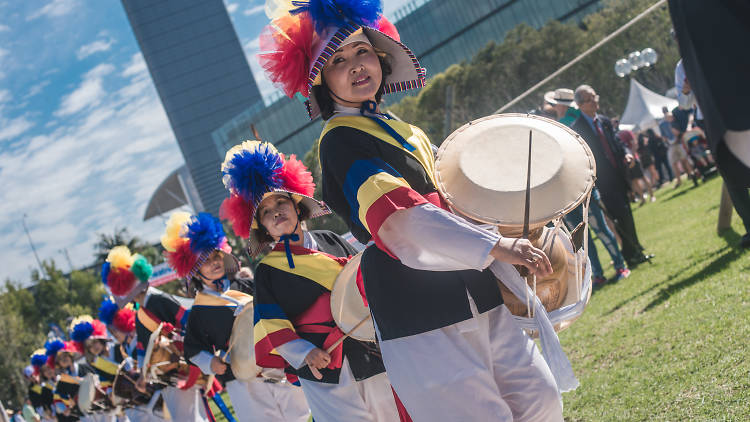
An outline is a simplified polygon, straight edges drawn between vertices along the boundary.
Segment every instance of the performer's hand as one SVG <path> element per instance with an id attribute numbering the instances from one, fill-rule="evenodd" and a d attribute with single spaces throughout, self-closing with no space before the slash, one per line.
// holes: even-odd
<path id="1" fill-rule="evenodd" d="M 226 372 L 227 366 L 224 362 L 222 362 L 220 358 L 216 357 L 213 357 L 210 364 L 210 367 L 213 372 L 218 375 L 222 375 Z"/>
<path id="2" fill-rule="evenodd" d="M 311 350 L 305 358 L 305 362 L 310 369 L 313 375 L 317 379 L 322 379 L 322 374 L 318 370 L 326 367 L 330 364 L 331 360 L 330 354 L 320 348 L 316 348 Z"/>
<path id="3" fill-rule="evenodd" d="M 528 269 L 529 275 L 534 274 L 538 276 L 543 277 L 550 275 L 552 271 L 551 263 L 545 253 L 541 250 L 533 246 L 528 239 L 522 239 L 516 238 L 502 237 L 493 248 L 490 253 L 496 260 L 509 263 L 515 265 L 521 265 Z"/>

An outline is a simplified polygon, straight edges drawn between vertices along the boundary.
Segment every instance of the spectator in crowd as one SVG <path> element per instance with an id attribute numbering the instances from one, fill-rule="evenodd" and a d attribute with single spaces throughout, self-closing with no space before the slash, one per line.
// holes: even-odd
<path id="1" fill-rule="evenodd" d="M 638 147 L 635 137 L 632 131 L 628 130 L 620 130 L 616 132 L 616 138 L 622 143 L 625 148 L 633 153 L 634 160 L 626 170 L 626 177 L 632 192 L 634 201 L 644 205 L 647 199 L 645 191 L 648 190 L 650 198 L 653 196 L 652 184 L 645 178 L 642 164 L 637 153 Z M 613 124 L 614 131 L 619 127 L 619 121 L 615 120 Z"/>
<path id="2" fill-rule="evenodd" d="M 545 95 L 545 102 L 552 105 L 556 114 L 556 119 L 561 123 L 569 127 L 580 115 L 580 111 L 578 110 L 574 100 L 574 94 L 573 90 L 566 88 L 559 88 L 554 91 L 547 92 Z"/>
<path id="3" fill-rule="evenodd" d="M 673 168 L 674 173 L 677 179 L 675 188 L 681 186 L 681 177 L 683 172 L 687 174 L 692 180 L 695 186 L 698 186 L 696 171 L 693 167 L 687 155 L 687 148 L 685 144 L 684 137 L 690 122 L 691 110 L 687 110 L 677 107 L 671 111 L 674 118 L 672 122 L 672 131 L 675 137 L 674 142 L 669 145 L 668 152 L 668 159 Z"/>
<path id="4" fill-rule="evenodd" d="M 591 86 L 581 85 L 575 91 L 574 98 L 581 112 L 580 116 L 576 119 L 571 127 L 582 136 L 592 150 L 597 166 L 597 179 L 596 183 L 607 211 L 614 221 L 616 230 L 622 239 L 622 253 L 629 267 L 637 265 L 651 258 L 643 253 L 644 249 L 638 240 L 635 225 L 627 196 L 628 188 L 625 175 L 627 168 L 634 164 L 634 158 L 631 152 L 625 149 L 621 143 L 616 140 L 611 122 L 605 117 L 597 114 L 599 103 L 599 97 Z"/>
<path id="5" fill-rule="evenodd" d="M 600 206 L 600 196 L 598 189 L 594 187 L 591 194 L 591 200 L 589 206 L 589 227 L 594 230 L 612 258 L 616 272 L 614 281 L 618 281 L 630 275 L 630 271 L 626 266 L 615 236 L 608 226 L 603 212 Z M 545 94 L 545 101 L 553 104 L 559 122 L 569 127 L 581 114 L 574 101 L 574 91 L 566 88 L 560 88 Z M 588 256 L 591 263 L 593 285 L 599 287 L 606 282 L 593 237 L 589 233 L 588 240 Z M 578 226 L 583 220 L 583 207 L 581 205 L 566 216 L 566 222 L 572 229 Z"/>
<path id="6" fill-rule="evenodd" d="M 655 162 L 652 150 L 649 146 L 650 141 L 647 132 L 638 134 L 637 153 L 642 167 L 646 172 L 650 179 L 651 185 L 658 187 L 659 179 L 655 166 Z M 651 190 L 651 202 L 656 201 L 652 191 Z"/>
<path id="7" fill-rule="evenodd" d="M 659 181 L 658 185 L 660 186 L 674 179 L 673 171 L 668 159 L 668 141 L 662 136 L 657 135 L 653 129 L 648 129 L 646 132 L 649 140 L 648 144 L 653 156 L 655 166 L 659 174 Z M 666 121 L 667 125 L 666 131 L 674 138 L 674 135 L 671 130 L 671 121 L 672 117 L 667 108 L 664 106 L 665 117 L 659 125 L 660 132 L 664 131 L 662 126 Z"/>

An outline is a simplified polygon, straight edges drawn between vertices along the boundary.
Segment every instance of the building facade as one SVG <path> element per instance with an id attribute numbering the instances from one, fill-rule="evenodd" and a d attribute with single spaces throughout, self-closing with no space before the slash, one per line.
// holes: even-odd
<path id="1" fill-rule="evenodd" d="M 200 198 L 200 203 L 195 205 L 197 209 L 216 213 L 221 201 L 226 195 L 219 172 L 219 164 L 223 158 L 211 140 L 211 133 L 242 112 L 262 103 L 262 99 L 229 16 L 222 0 L 121 0 L 184 158 L 188 170 Z"/>

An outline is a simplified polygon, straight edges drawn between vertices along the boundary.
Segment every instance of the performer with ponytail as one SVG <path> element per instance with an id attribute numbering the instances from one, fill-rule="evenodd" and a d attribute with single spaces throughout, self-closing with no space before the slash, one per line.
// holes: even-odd
<path id="1" fill-rule="evenodd" d="M 562 421 L 561 399 L 553 375 L 532 340 L 516 325 L 511 314 L 503 304 L 497 281 L 487 267 L 496 260 L 499 267 L 506 269 L 512 264 L 525 266 L 531 274 L 545 275 L 552 272 L 548 257 L 527 240 L 506 238 L 482 229 L 450 212 L 437 191 L 434 176 L 433 145 L 420 128 L 384 115 L 378 105 L 383 95 L 424 86 L 425 72 L 412 52 L 401 42 L 393 27 L 382 18 L 379 0 L 313 0 L 292 2 L 294 9 L 274 19 L 262 38 L 259 60 L 273 81 L 280 85 L 288 95 L 309 97 L 307 104 L 311 119 L 320 115 L 325 122 L 319 145 L 324 200 L 346 221 L 359 243 L 375 242 L 365 250 L 361 265 L 365 293 L 372 313 L 385 366 L 394 389 L 415 421 L 526 420 Z"/>
<path id="2" fill-rule="evenodd" d="M 223 181 L 230 194 L 221 207 L 222 216 L 230 220 L 236 234 L 248 239 L 250 254 L 255 257 L 264 252 L 268 252 L 257 267 L 255 275 L 255 352 L 258 365 L 266 367 L 285 368 L 288 374 L 300 381 L 316 421 L 396 421 L 399 417 L 391 388 L 376 344 L 363 342 L 348 337 L 330 355 L 325 349 L 343 336 L 332 318 L 330 299 L 333 283 L 349 257 L 357 253 L 351 245 L 332 231 L 305 231 L 302 224 L 305 220 L 331 213 L 326 205 L 312 198 L 315 186 L 310 171 L 293 155 L 287 158 L 268 143 L 247 141 L 230 149 L 222 166 Z"/>

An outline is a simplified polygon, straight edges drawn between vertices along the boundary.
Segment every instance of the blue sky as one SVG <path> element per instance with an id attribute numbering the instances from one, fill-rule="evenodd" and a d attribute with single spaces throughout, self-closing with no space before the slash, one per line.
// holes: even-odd
<path id="1" fill-rule="evenodd" d="M 22 225 L 23 214 L 41 259 L 54 259 L 58 266 L 67 271 L 68 265 L 60 250 L 67 248 L 74 268 L 91 264 L 97 233 L 113 233 L 116 227 L 127 227 L 131 233 L 149 241 L 157 241 L 163 229 L 163 219 L 141 222 L 149 196 L 164 178 L 184 162 L 120 2 L 115 0 L 0 0 L 0 214 L 0 279 L 10 278 L 26 284 L 36 264 Z M 264 0 L 224 0 L 259 87 L 264 95 L 273 95 L 274 89 L 261 73 L 254 57 L 258 47 L 257 37 L 267 20 L 263 10 Z M 384 9 L 388 18 L 409 0 L 385 0 Z"/>

